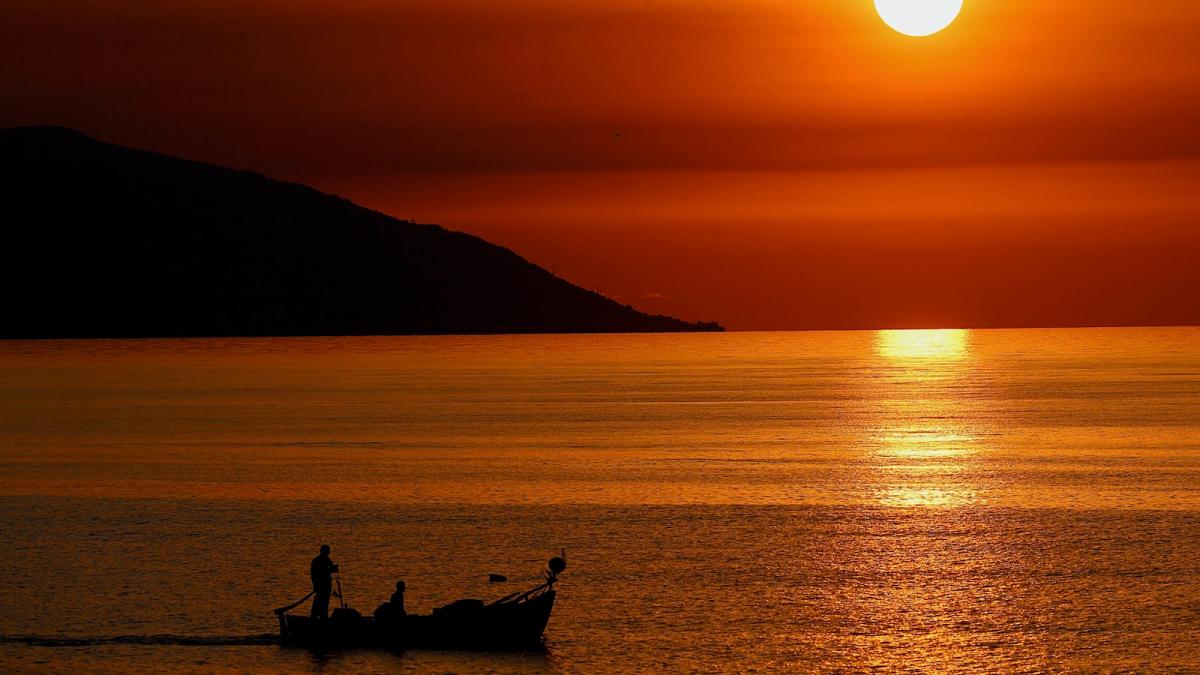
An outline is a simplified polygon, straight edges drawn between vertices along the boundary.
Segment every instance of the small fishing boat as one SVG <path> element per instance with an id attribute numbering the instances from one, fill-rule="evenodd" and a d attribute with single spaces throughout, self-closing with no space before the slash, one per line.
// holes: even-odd
<path id="1" fill-rule="evenodd" d="M 565 557 L 551 558 L 542 584 L 526 591 L 514 593 L 488 604 L 476 599 L 464 599 L 436 609 L 429 615 L 405 615 L 388 618 L 365 616 L 344 604 L 334 610 L 327 620 L 286 613 L 297 605 L 275 610 L 280 625 L 280 639 L 284 644 L 311 648 L 442 649 L 535 649 L 541 646 L 543 633 L 549 620 L 556 596 L 554 585 L 566 566 Z"/>

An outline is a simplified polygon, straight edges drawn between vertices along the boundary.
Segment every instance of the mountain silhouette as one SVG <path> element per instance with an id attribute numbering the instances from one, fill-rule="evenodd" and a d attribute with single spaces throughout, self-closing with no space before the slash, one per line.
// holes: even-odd
<path id="1" fill-rule="evenodd" d="M 0 338 L 409 334 L 536 332 L 631 332 L 721 330 L 715 323 L 689 323 L 668 317 L 649 315 L 562 280 L 509 250 L 470 235 L 390 217 L 302 185 L 273 180 L 261 175 L 112 145 L 60 127 L 25 127 L 0 130 L 0 252 Z"/>

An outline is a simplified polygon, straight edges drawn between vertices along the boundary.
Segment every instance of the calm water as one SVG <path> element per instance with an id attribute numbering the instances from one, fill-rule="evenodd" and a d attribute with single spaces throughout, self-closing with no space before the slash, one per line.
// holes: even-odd
<path id="1" fill-rule="evenodd" d="M 0 605 L 0 670 L 531 671 L 859 669 L 1200 670 L 1200 329 L 1095 330 L 678 335 L 288 339 L 0 343 L 0 536 L 5 582 Z M 569 561 L 543 654 L 309 653 L 274 645 L 271 609 L 304 595 L 308 560 L 322 541 L 332 544 L 351 604 L 370 611 L 398 577 L 408 580 L 408 607 L 420 612 L 462 596 L 495 597 L 534 579 L 549 556 L 566 547 Z M 489 572 L 509 574 L 509 586 L 487 587 Z"/>

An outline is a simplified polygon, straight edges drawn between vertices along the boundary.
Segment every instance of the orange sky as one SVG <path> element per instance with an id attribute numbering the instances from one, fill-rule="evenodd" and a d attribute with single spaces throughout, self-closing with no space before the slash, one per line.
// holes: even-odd
<path id="1" fill-rule="evenodd" d="M 1200 4 L 1189 0 L 967 0 L 956 24 L 924 40 L 902 37 L 880 23 L 869 0 L 271 0 L 75 1 L 6 0 L 0 17 L 0 125 L 59 122 L 110 140 L 309 182 L 395 215 L 478 233 L 578 282 L 642 308 L 749 328 L 1200 322 Z"/>

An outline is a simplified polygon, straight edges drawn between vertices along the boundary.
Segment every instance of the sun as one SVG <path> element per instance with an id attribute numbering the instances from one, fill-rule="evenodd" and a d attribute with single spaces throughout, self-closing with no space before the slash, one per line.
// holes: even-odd
<path id="1" fill-rule="evenodd" d="M 951 24 L 961 11 L 963 0 L 874 0 L 877 12 L 884 22 L 896 31 L 909 36 L 921 37 L 937 33 Z"/>

